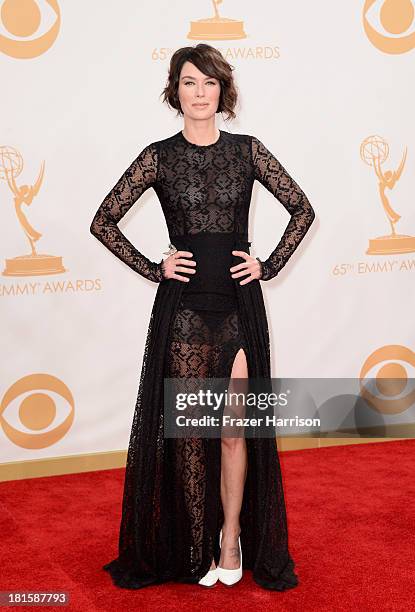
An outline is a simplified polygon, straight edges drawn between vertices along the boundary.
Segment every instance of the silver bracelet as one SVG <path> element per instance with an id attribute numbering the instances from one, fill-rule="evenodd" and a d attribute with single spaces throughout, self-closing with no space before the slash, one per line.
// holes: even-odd
<path id="1" fill-rule="evenodd" d="M 169 243 L 169 250 L 165 252 L 162 253 L 165 254 L 169 256 L 177 252 L 177 249 L 173 244 Z"/>

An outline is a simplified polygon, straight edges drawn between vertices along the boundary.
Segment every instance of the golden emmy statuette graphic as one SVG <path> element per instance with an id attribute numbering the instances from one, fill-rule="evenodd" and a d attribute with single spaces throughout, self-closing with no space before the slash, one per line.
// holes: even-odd
<path id="1" fill-rule="evenodd" d="M 219 16 L 218 5 L 222 3 L 222 0 L 212 0 L 214 12 L 214 16 L 209 18 L 203 18 L 195 21 L 191 21 L 190 28 L 187 38 L 201 40 L 234 40 L 246 38 L 246 34 L 243 28 L 243 21 L 221 17 Z"/>
<path id="2" fill-rule="evenodd" d="M 397 234 L 395 230 L 395 225 L 401 217 L 398 213 L 394 211 L 389 202 L 386 192 L 387 189 L 392 190 L 399 179 L 402 173 L 405 164 L 407 149 L 405 151 L 397 171 L 390 170 L 382 171 L 381 165 L 385 162 L 389 155 L 389 147 L 386 141 L 382 137 L 375 135 L 371 135 L 362 142 L 360 149 L 360 155 L 362 160 L 370 166 L 373 166 L 378 182 L 379 193 L 382 205 L 391 227 L 391 233 L 387 235 L 377 237 L 369 240 L 369 247 L 366 251 L 366 254 L 385 254 L 406 253 L 415 251 L 415 237 L 409 235 Z"/>
<path id="3" fill-rule="evenodd" d="M 15 179 L 22 172 L 23 164 L 22 157 L 15 148 L 7 146 L 0 146 L 0 180 L 5 180 L 13 194 L 15 210 L 18 220 L 30 243 L 31 250 L 29 254 L 22 255 L 6 260 L 6 266 L 2 273 L 5 276 L 29 276 L 55 274 L 61 273 L 66 271 L 62 264 L 62 258 L 58 256 L 36 253 L 35 244 L 42 235 L 28 221 L 22 209 L 23 204 L 30 206 L 38 193 L 43 179 L 44 169 L 44 162 L 42 162 L 41 170 L 34 186 L 25 185 L 17 186 Z"/>

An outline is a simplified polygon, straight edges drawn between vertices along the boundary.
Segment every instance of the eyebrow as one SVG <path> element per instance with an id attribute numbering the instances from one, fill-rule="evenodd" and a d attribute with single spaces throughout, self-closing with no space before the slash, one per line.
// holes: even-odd
<path id="1" fill-rule="evenodd" d="M 195 77 L 189 76 L 191 75 L 185 75 L 187 76 L 183 76 L 182 79 L 186 78 L 190 78 L 196 80 Z M 205 80 L 209 79 L 213 79 L 211 78 L 215 79 L 217 77 L 206 77 Z"/>

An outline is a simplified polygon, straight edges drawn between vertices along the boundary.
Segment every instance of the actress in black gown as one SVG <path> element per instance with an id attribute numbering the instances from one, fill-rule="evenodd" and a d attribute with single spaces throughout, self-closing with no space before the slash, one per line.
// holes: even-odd
<path id="1" fill-rule="evenodd" d="M 265 282 L 277 276 L 307 232 L 316 214 L 303 191 L 274 155 L 255 136 L 216 129 L 215 113 L 223 113 L 233 119 L 237 96 L 230 65 L 215 48 L 203 43 L 179 49 L 172 55 L 164 100 L 184 118 L 184 130 L 145 146 L 102 201 L 89 228 L 93 235 L 133 270 L 158 285 L 149 323 L 127 457 L 118 556 L 103 566 L 118 587 L 134 589 L 168 581 L 203 584 L 207 577 L 213 578 L 218 566 L 237 573 L 242 554 L 241 568 L 251 570 L 255 582 L 263 588 L 282 591 L 299 584 L 288 546 L 286 513 L 276 437 L 229 440 L 214 438 L 168 438 L 164 436 L 164 378 L 228 378 L 232 376 L 269 379 L 271 375 L 269 333 L 260 280 Z M 152 186 L 162 207 L 170 238 L 170 254 L 159 262 L 150 261 L 121 232 L 117 224 L 143 193 Z M 257 179 L 290 213 L 290 220 L 274 251 L 264 260 L 249 255 L 248 218 L 253 184 Z"/>

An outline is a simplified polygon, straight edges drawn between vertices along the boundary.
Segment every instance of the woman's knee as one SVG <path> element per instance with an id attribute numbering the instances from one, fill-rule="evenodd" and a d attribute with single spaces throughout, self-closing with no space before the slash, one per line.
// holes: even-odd
<path id="1" fill-rule="evenodd" d="M 221 446 L 223 451 L 227 452 L 231 452 L 233 453 L 239 450 L 242 451 L 245 445 L 245 437 L 222 437 L 221 442 Z"/>

